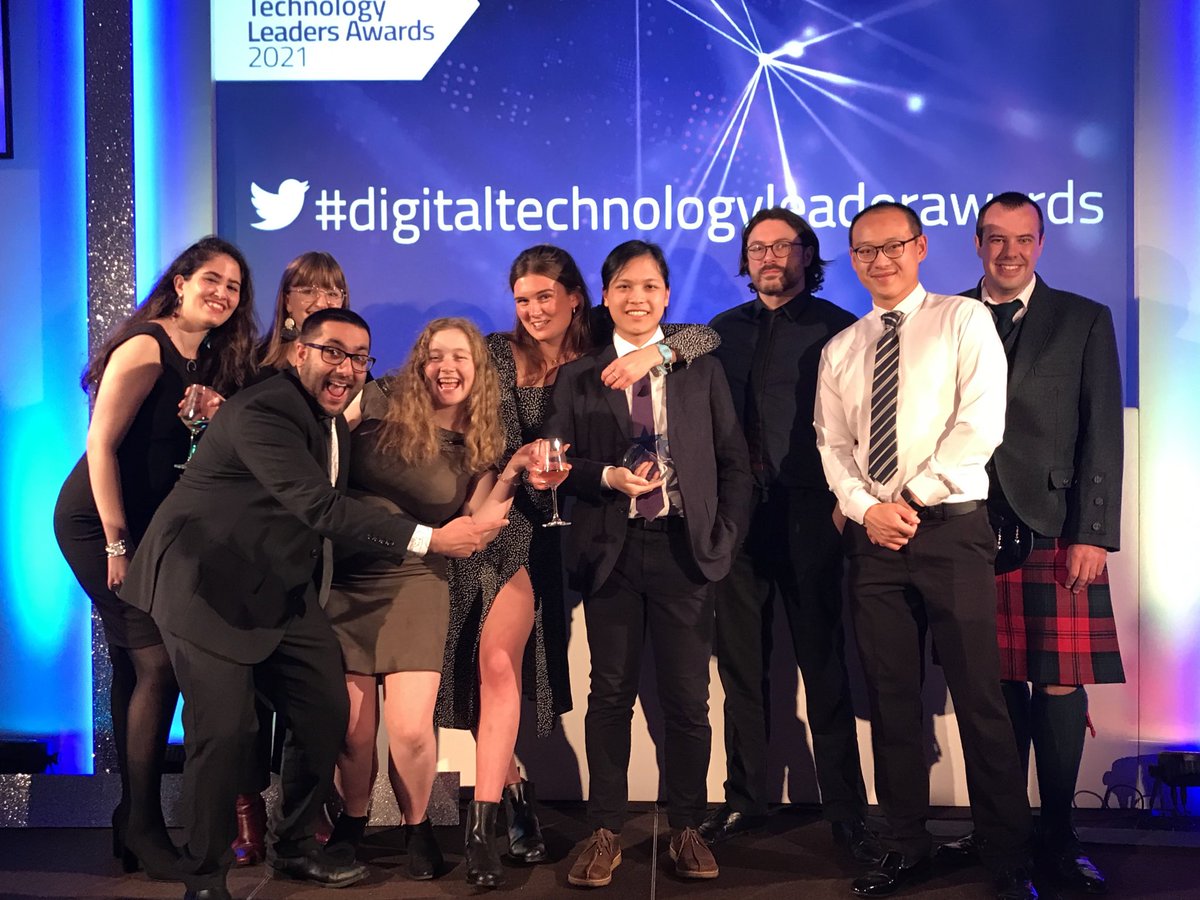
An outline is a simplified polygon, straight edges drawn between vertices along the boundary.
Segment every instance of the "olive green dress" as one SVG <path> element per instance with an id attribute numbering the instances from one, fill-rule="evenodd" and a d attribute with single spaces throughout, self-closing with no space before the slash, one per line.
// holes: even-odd
<path id="1" fill-rule="evenodd" d="M 326 612 L 342 647 L 346 671 L 358 674 L 382 674 L 406 671 L 441 671 L 448 625 L 449 601 L 445 560 L 440 556 L 408 557 L 401 565 L 363 554 L 337 555 Z M 464 447 L 461 434 L 442 430 L 442 452 L 431 462 L 414 466 L 379 451 L 379 431 L 394 380 L 386 378 L 365 385 L 362 401 L 363 419 L 351 438 L 349 493 L 364 501 L 435 527 L 459 515 L 472 479 L 463 469 Z"/>

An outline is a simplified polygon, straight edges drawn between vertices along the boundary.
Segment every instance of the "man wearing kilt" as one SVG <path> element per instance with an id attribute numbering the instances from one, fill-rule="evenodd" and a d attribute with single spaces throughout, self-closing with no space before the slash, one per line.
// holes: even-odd
<path id="1" fill-rule="evenodd" d="M 997 619 L 1004 691 L 1019 751 L 1026 768 L 1032 741 L 1042 803 L 1038 844 L 1042 863 L 1060 883 L 1092 893 L 1103 893 L 1106 880 L 1081 849 L 1071 823 L 1071 810 L 1088 722 L 1085 684 L 1124 682 L 1106 569 L 1106 554 L 1119 548 L 1123 442 L 1123 405 L 1118 354 L 1111 314 L 1106 305 L 1049 287 L 1034 271 L 1044 243 L 1044 216 L 1038 204 L 1024 194 L 1009 192 L 995 196 L 979 210 L 975 244 L 985 272 L 979 285 L 964 294 L 990 305 L 1009 360 L 1005 439 L 990 462 L 989 510 L 1002 531 L 1001 543 L 1011 542 L 1013 526 L 1033 531 L 1031 553 L 997 568 Z M 973 835 L 941 848 L 945 856 L 973 857 L 979 848 Z"/>

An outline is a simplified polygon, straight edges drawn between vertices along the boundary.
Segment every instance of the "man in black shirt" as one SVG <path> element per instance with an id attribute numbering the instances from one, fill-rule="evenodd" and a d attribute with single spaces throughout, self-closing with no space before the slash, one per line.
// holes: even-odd
<path id="1" fill-rule="evenodd" d="M 766 749 L 770 731 L 768 678 L 774 599 L 778 598 L 787 617 L 795 653 L 805 683 L 808 715 L 825 818 L 832 823 L 834 835 L 860 862 L 871 863 L 881 852 L 864 823 L 866 801 L 844 655 L 844 635 L 841 617 L 843 560 L 840 537 L 833 521 L 835 501 L 827 485 L 816 446 L 813 413 L 820 354 L 828 339 L 855 321 L 854 315 L 812 294 L 822 285 L 824 266 L 816 234 L 803 218 L 780 206 L 758 212 L 743 230 L 739 274 L 748 275 L 755 298 L 719 314 L 711 323 L 723 341 L 715 353 L 724 367 L 750 451 L 755 487 L 752 525 L 730 573 L 718 586 L 716 651 L 723 688 L 727 769 L 724 803 L 707 818 L 700 832 L 711 844 L 759 826 L 766 815 L 768 794 Z"/>

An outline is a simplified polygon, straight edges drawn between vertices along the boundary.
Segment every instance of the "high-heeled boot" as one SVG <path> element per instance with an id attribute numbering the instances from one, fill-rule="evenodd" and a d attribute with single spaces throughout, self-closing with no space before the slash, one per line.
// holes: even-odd
<path id="1" fill-rule="evenodd" d="M 494 834 L 499 804 L 495 802 L 474 800 L 469 803 L 465 835 L 466 881 L 470 884 L 481 887 L 497 887 L 503 879 L 503 869 L 494 842 Z"/>
<path id="2" fill-rule="evenodd" d="M 234 866 L 243 867 L 259 864 L 265 860 L 265 833 L 266 813 L 265 802 L 260 793 L 239 794 L 236 799 L 237 835 L 231 846 L 235 856 Z"/>
<path id="3" fill-rule="evenodd" d="M 415 825 L 404 824 L 403 828 L 406 839 L 409 877 L 415 880 L 431 880 L 442 870 L 444 860 L 434 834 L 431 821 L 427 816 L 423 821 Z"/>
<path id="4" fill-rule="evenodd" d="M 546 848 L 535 809 L 535 793 L 533 783 L 523 780 L 504 787 L 502 798 L 506 811 L 508 839 L 508 854 L 513 860 L 525 864 L 543 863 L 548 857 Z"/>
<path id="5" fill-rule="evenodd" d="M 330 858 L 342 865 L 351 865 L 356 861 L 357 851 L 363 839 L 370 816 L 350 816 L 343 810 L 338 816 L 324 848 L 324 853 Z"/>

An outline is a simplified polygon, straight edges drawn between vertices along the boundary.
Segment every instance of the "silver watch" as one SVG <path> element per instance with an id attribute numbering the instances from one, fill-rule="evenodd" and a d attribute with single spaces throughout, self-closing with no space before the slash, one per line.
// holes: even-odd
<path id="1" fill-rule="evenodd" d="M 664 343 L 659 342 L 655 346 L 662 358 L 662 362 L 651 369 L 652 373 L 659 376 L 664 376 L 671 370 L 673 358 L 673 352 L 670 347 Z"/>

